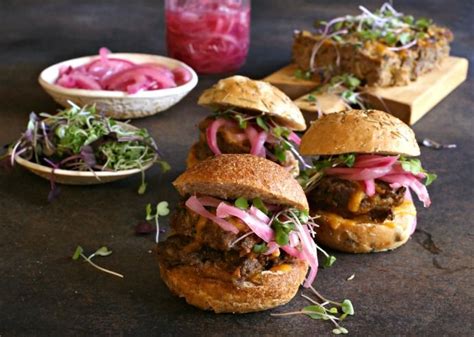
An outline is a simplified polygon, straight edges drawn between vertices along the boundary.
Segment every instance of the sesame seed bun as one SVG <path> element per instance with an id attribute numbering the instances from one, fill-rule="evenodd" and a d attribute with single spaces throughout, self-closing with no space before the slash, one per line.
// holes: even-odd
<path id="1" fill-rule="evenodd" d="M 269 203 L 295 207 L 304 210 L 309 208 L 305 194 L 302 188 L 286 169 L 269 160 L 248 154 L 225 154 L 213 157 L 197 163 L 188 169 L 175 180 L 173 184 L 181 195 L 202 194 L 227 199 L 234 199 L 240 197 L 251 199 L 258 197 Z"/>
<path id="2" fill-rule="evenodd" d="M 214 275 L 207 275 L 198 267 L 187 265 L 182 265 L 174 267 L 167 267 L 160 263 L 160 276 L 172 292 L 185 299 L 189 304 L 205 310 L 211 310 L 217 313 L 242 313 L 260 311 L 276 307 L 288 303 L 295 295 L 307 272 L 307 264 L 300 260 L 296 260 L 284 271 L 263 271 L 252 278 L 252 282 L 248 281 L 238 284 L 219 278 Z"/>
<path id="3" fill-rule="evenodd" d="M 309 129 L 302 138 L 300 149 L 300 153 L 305 156 L 316 155 L 335 155 L 349 153 L 361 153 L 395 155 L 416 156 L 420 156 L 420 150 L 413 131 L 410 127 L 397 118 L 385 112 L 376 110 L 349 110 L 325 115 L 313 122 Z"/>
<path id="4" fill-rule="evenodd" d="M 273 117 L 283 125 L 297 131 L 301 131 L 306 129 L 306 124 L 302 113 L 293 101 L 281 91 L 277 88 L 266 82 L 254 80 L 239 75 L 235 75 L 221 80 L 212 87 L 208 89 L 199 97 L 198 104 L 208 107 L 215 108 L 226 108 L 233 107 L 260 112 Z"/>
<path id="5" fill-rule="evenodd" d="M 322 211 L 317 211 L 312 214 L 318 216 L 316 220 L 319 226 L 316 230 L 317 233 L 316 238 L 318 242 L 325 246 L 341 251 L 351 253 L 362 253 L 379 252 L 388 250 L 392 250 L 406 243 L 412 232 L 412 227 L 416 219 L 416 210 L 412 201 L 405 200 L 402 204 L 392 209 L 393 215 L 393 220 L 386 220 L 382 223 L 361 222 L 356 220 L 346 219 L 333 213 Z"/>

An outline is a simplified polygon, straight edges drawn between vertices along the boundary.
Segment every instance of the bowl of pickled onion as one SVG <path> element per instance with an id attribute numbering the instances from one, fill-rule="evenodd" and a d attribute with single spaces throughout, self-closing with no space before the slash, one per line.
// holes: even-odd
<path id="1" fill-rule="evenodd" d="M 193 69 L 184 63 L 172 58 L 157 55 L 130 53 L 110 53 L 106 48 L 101 48 L 100 55 L 81 57 L 61 62 L 44 69 L 39 76 L 38 81 L 43 88 L 56 102 L 65 107 L 69 106 L 68 100 L 82 106 L 95 104 L 98 111 L 102 111 L 107 115 L 117 119 L 125 119 L 146 117 L 168 109 L 182 99 L 197 85 L 198 79 L 197 75 Z"/>

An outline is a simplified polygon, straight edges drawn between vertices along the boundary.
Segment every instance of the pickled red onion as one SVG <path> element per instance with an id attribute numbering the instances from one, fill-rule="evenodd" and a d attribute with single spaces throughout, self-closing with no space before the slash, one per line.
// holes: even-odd
<path id="1" fill-rule="evenodd" d="M 191 73 L 186 69 L 182 67 L 178 67 L 172 70 L 163 65 L 150 63 L 142 64 L 134 64 L 133 62 L 123 59 L 109 57 L 110 51 L 104 47 L 99 50 L 99 58 L 95 59 L 88 63 L 74 68 L 70 66 L 66 67 L 62 67 L 59 71 L 59 75 L 55 82 L 55 84 L 68 88 L 74 88 L 92 90 L 102 90 L 125 91 L 131 94 L 145 90 L 153 90 L 176 87 L 185 83 L 191 79 Z"/>
<path id="2" fill-rule="evenodd" d="M 296 247 L 299 243 L 299 238 L 296 232 L 294 231 L 293 231 L 289 233 L 289 245 L 292 247 Z"/>
<path id="3" fill-rule="evenodd" d="M 316 245 L 310 235 L 309 231 L 306 226 L 304 226 L 296 222 L 296 227 L 298 230 L 298 236 L 300 240 L 302 249 L 302 254 L 310 266 L 310 270 L 305 280 L 304 287 L 310 287 L 316 277 L 319 264 L 318 262 L 317 251 Z"/>
<path id="4" fill-rule="evenodd" d="M 363 181 L 365 188 L 365 193 L 369 196 L 375 195 L 375 186 L 374 179 L 378 179 L 390 183 L 391 188 L 398 188 L 403 186 L 411 190 L 416 193 L 420 201 L 422 201 L 425 207 L 429 207 L 431 203 L 427 189 L 419 180 L 425 177 L 425 173 L 421 173 L 414 174 L 404 170 L 402 166 L 397 162 L 398 156 L 359 155 L 356 159 L 354 166 L 352 168 L 344 167 L 338 167 L 326 169 L 325 173 L 329 175 L 335 175 L 343 179 L 359 181 Z"/>
<path id="5" fill-rule="evenodd" d="M 420 201 L 422 201 L 425 207 L 430 207 L 431 203 L 428 192 L 425 185 L 422 184 L 418 179 L 418 178 L 413 175 L 409 174 L 392 174 L 379 178 L 379 179 L 386 182 L 391 183 L 391 185 L 398 184 L 394 186 L 404 186 L 411 189 L 418 197 Z"/>
<path id="6" fill-rule="evenodd" d="M 239 218 L 250 228 L 253 233 L 267 243 L 268 250 L 264 254 L 271 254 L 281 248 L 288 254 L 302 260 L 306 261 L 310 266 L 310 271 L 305 281 L 304 287 L 309 287 L 316 277 L 318 265 L 317 252 L 317 248 L 312 238 L 307 224 L 301 224 L 294 214 L 288 216 L 288 218 L 294 217 L 293 219 L 297 230 L 290 232 L 289 236 L 290 244 L 283 246 L 279 246 L 274 240 L 275 235 L 273 230 L 270 225 L 270 219 L 262 212 L 254 207 L 246 211 L 228 204 L 213 197 L 200 197 L 192 196 L 184 203 L 188 208 L 198 214 L 215 222 L 223 229 L 237 234 L 239 232 L 236 227 L 224 219 L 230 216 Z M 204 205 L 214 206 L 219 201 L 215 215 L 205 209 Z M 301 243 L 301 250 L 295 248 Z M 265 219 L 262 214 L 266 217 Z"/>
<path id="7" fill-rule="evenodd" d="M 250 126 L 246 127 L 246 132 L 250 142 L 251 146 L 251 148 L 250 153 L 253 155 L 262 157 L 266 157 L 266 152 L 264 146 L 265 143 L 267 139 L 268 134 L 264 131 L 258 132 L 254 127 Z"/>
<path id="8" fill-rule="evenodd" d="M 374 195 L 375 195 L 376 190 L 375 189 L 375 183 L 374 179 L 365 179 L 367 180 L 363 180 L 363 181 L 365 188 L 365 193 L 370 197 Z"/>
<path id="9" fill-rule="evenodd" d="M 239 230 L 232 224 L 225 220 L 220 218 L 206 210 L 200 201 L 196 196 L 191 196 L 185 203 L 186 207 L 198 214 L 214 222 L 220 226 L 223 230 L 231 232 L 235 234 L 239 234 Z"/>
<path id="10" fill-rule="evenodd" d="M 412 226 L 410 234 L 411 235 L 415 232 L 417 224 L 417 219 L 416 214 L 413 218 Z M 405 200 L 407 200 L 411 202 L 413 201 L 411 194 L 408 188 L 405 192 Z"/>
<path id="11" fill-rule="evenodd" d="M 229 216 L 233 216 L 238 218 L 248 225 L 251 230 L 259 237 L 266 242 L 270 242 L 274 238 L 274 234 L 272 229 L 268 224 L 261 221 L 257 218 L 242 210 L 236 207 L 229 205 L 223 202 L 216 208 L 216 215 L 220 218 L 224 218 Z"/>
<path id="12" fill-rule="evenodd" d="M 210 149 L 215 155 L 219 155 L 223 153 L 219 149 L 217 142 L 217 133 L 220 127 L 224 126 L 225 125 L 229 126 L 233 126 L 236 124 L 231 121 L 222 118 L 218 118 L 211 122 L 209 126 L 207 127 L 206 131 L 206 135 L 207 143 Z"/>
<path id="13" fill-rule="evenodd" d="M 357 156 L 355 162 L 353 166 L 355 168 L 369 168 L 381 166 L 388 166 L 392 165 L 398 160 L 399 156 L 389 156 L 369 155 L 362 154 Z"/>
<path id="14" fill-rule="evenodd" d="M 288 140 L 292 141 L 294 143 L 299 146 L 300 146 L 301 142 L 301 138 L 294 132 L 291 132 L 288 137 Z"/>
<path id="15" fill-rule="evenodd" d="M 330 168 L 325 171 L 326 174 L 331 175 L 338 175 L 345 179 L 350 180 L 363 180 L 376 179 L 383 176 L 387 174 L 392 170 L 391 166 L 381 166 L 383 167 L 363 168 L 352 168 L 340 167 Z"/>
<path id="16" fill-rule="evenodd" d="M 270 221 L 270 218 L 264 213 L 260 210 L 254 206 L 252 205 L 249 210 L 249 213 L 259 219 L 259 220 L 264 222 L 267 223 Z"/>

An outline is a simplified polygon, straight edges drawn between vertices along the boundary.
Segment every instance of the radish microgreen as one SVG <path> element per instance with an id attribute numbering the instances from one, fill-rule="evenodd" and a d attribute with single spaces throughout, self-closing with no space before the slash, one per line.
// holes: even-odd
<path id="1" fill-rule="evenodd" d="M 96 172 L 101 171 L 118 171 L 134 169 L 140 169 L 143 178 L 137 193 L 143 194 L 146 188 L 144 168 L 149 164 L 160 163 L 163 172 L 169 170 L 169 164 L 159 158 L 157 145 L 145 129 L 132 129 L 126 125 L 118 123 L 114 120 L 96 111 L 95 106 L 88 106 L 80 107 L 69 101 L 71 107 L 53 115 L 45 113 L 38 115 L 31 113 L 26 130 L 11 149 L 10 156 L 13 165 L 14 158 L 18 156 L 38 164 L 50 166 L 53 170 L 51 181 L 52 191 L 49 196 L 55 196 L 54 183 L 54 170 L 59 169 Z"/>
<path id="2" fill-rule="evenodd" d="M 244 197 L 240 197 L 236 199 L 234 203 L 236 207 L 241 208 L 239 209 L 245 210 L 249 208 L 249 204 L 247 200 L 248 199 L 242 198 Z"/>
<path id="3" fill-rule="evenodd" d="M 302 297 L 311 302 L 311 305 L 305 306 L 299 311 L 271 314 L 273 316 L 282 316 L 305 315 L 312 319 L 319 320 L 328 320 L 332 322 L 335 327 L 332 331 L 335 335 L 342 334 L 348 334 L 349 331 L 344 327 L 340 323 L 348 316 L 354 315 L 355 313 L 352 303 L 349 299 L 345 299 L 341 302 L 335 302 L 324 297 L 320 294 L 311 286 L 310 289 L 317 298 L 316 299 L 312 298 L 305 294 L 302 294 Z"/>
<path id="4" fill-rule="evenodd" d="M 111 255 L 113 251 L 109 250 L 106 246 L 103 246 L 98 249 L 92 254 L 88 256 L 85 255 L 84 252 L 83 248 L 81 246 L 77 246 L 77 247 L 72 257 L 73 260 L 79 260 L 79 258 L 81 258 L 95 268 L 106 273 L 122 278 L 124 277 L 123 275 L 113 271 L 109 270 L 98 265 L 93 262 L 92 261 L 93 258 L 97 256 L 105 257 Z"/>
<path id="5" fill-rule="evenodd" d="M 167 216 L 170 212 L 168 207 L 169 205 L 167 201 L 160 201 L 156 206 L 155 211 L 153 214 L 153 209 L 151 204 L 147 204 L 146 207 L 146 220 L 149 221 L 154 219 L 155 220 L 156 230 L 156 235 L 155 240 L 158 244 L 159 240 L 159 235 L 160 231 L 159 222 L 159 217 L 162 216 Z"/>

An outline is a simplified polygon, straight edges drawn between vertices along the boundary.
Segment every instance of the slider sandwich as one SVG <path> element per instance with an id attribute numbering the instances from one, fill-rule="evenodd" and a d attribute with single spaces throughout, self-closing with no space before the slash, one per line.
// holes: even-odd
<path id="1" fill-rule="evenodd" d="M 253 80 L 243 76 L 233 76 L 221 80 L 212 87 L 204 91 L 198 100 L 198 104 L 212 108 L 214 113 L 199 123 L 200 134 L 199 141 L 192 146 L 187 159 L 187 166 L 191 167 L 196 163 L 209 157 L 222 154 L 243 153 L 248 153 L 271 160 L 284 167 L 295 176 L 299 174 L 298 159 L 303 159 L 299 156 L 297 148 L 301 139 L 293 132 L 306 130 L 306 126 L 304 118 L 298 107 L 282 92 L 277 88 L 266 82 Z"/>
<path id="2" fill-rule="evenodd" d="M 308 204 L 303 190 L 296 180 L 282 167 L 266 159 L 248 154 L 222 154 L 197 163 L 182 174 L 172 183 L 184 198 L 171 219 L 171 234 L 165 241 L 158 244 L 158 255 L 161 277 L 170 290 L 196 307 L 217 312 L 245 313 L 273 308 L 289 302 L 295 295 L 300 285 L 310 286 L 315 278 L 318 266 L 317 249 L 312 237 L 315 223 L 308 215 Z"/>
<path id="3" fill-rule="evenodd" d="M 326 115 L 314 122 L 302 138 L 300 153 L 305 156 L 314 156 L 313 167 L 302 172 L 299 179 L 308 197 L 312 215 L 317 217 L 317 239 L 319 243 L 337 250 L 353 253 L 377 252 L 394 249 L 405 243 L 414 232 L 416 224 L 416 210 L 411 197 L 412 191 L 427 208 L 431 202 L 426 188 L 437 176 L 423 170 L 420 160 L 415 158 L 421 154 L 413 130 L 400 120 L 385 112 L 374 110 L 350 110 Z"/>

